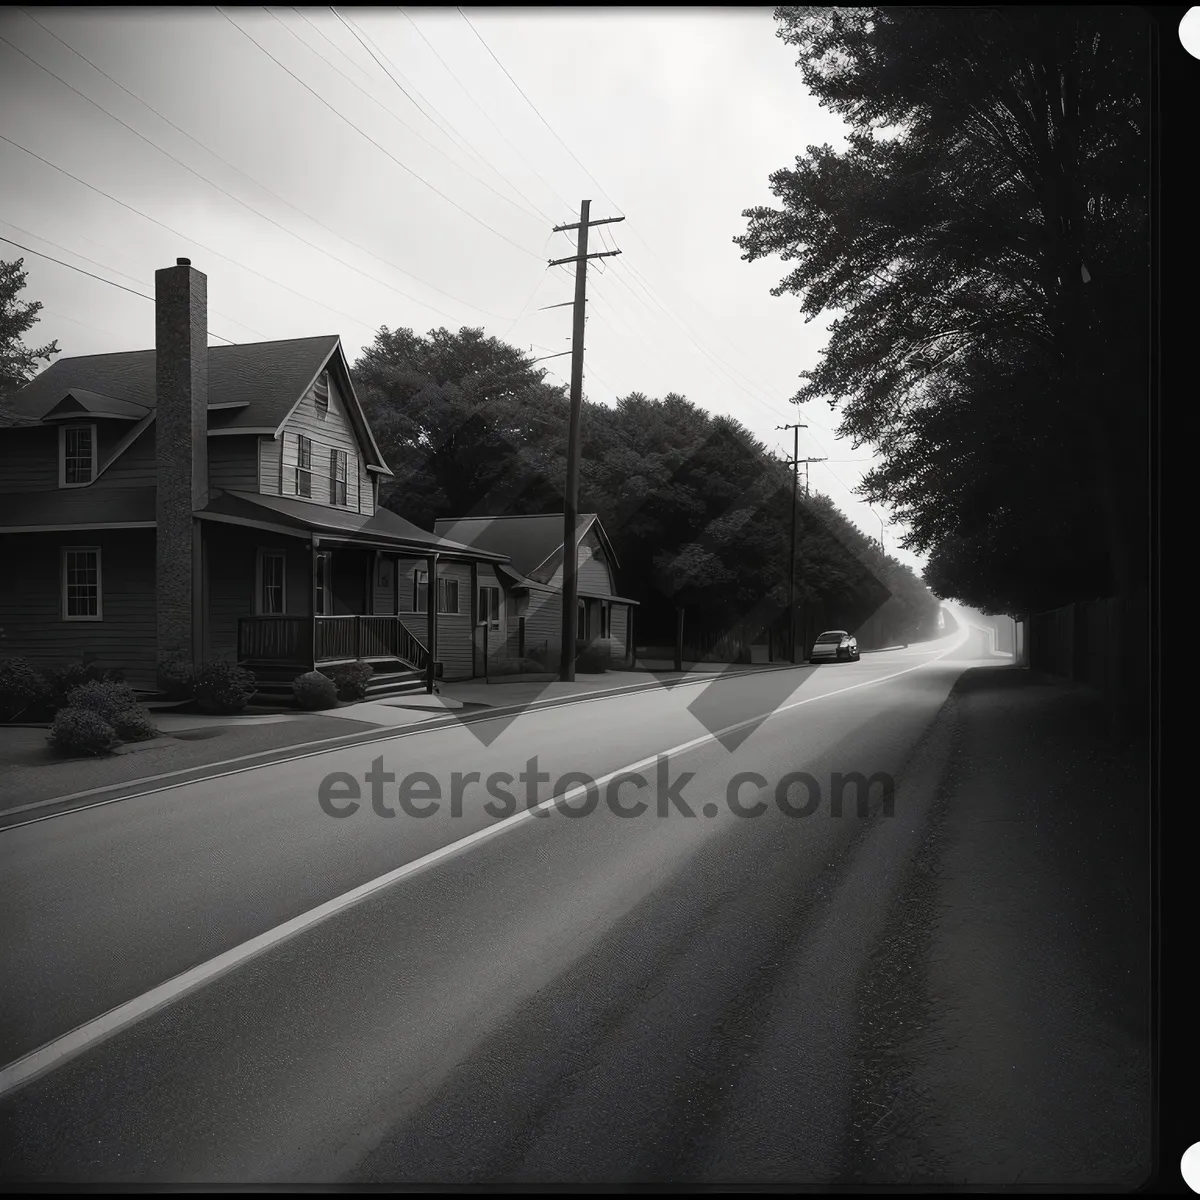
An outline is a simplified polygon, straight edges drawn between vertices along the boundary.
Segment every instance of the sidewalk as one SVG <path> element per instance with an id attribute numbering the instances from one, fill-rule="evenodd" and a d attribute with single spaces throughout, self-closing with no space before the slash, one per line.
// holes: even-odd
<path id="1" fill-rule="evenodd" d="M 301 749 L 310 743 L 433 725 L 491 709 L 523 709 L 532 705 L 569 702 L 593 696 L 664 687 L 664 681 L 642 671 L 617 671 L 579 677 L 576 681 L 499 682 L 473 681 L 439 684 L 439 694 L 413 693 L 348 704 L 318 713 L 294 712 L 249 714 L 227 717 L 155 712 L 153 716 L 164 737 L 126 747 L 112 757 L 61 760 L 51 756 L 46 745 L 46 729 L 0 725 L 0 814 L 93 790 L 125 786 L 177 772 L 217 771 L 231 759 Z M 711 679 L 711 671 L 671 674 L 670 685 Z M 744 671 L 771 669 L 745 666 Z"/>
<path id="2" fill-rule="evenodd" d="M 847 1179 L 860 1183 L 1043 1188 L 1076 1185 L 1136 1187 L 1151 1170 L 1150 991 L 1150 763 L 1147 743 L 1114 744 L 1108 737 L 1101 700 L 1083 689 L 1010 667 L 984 667 L 965 672 L 941 717 L 949 723 L 952 748 L 926 841 L 860 990 L 860 1089 L 856 1135 Z"/>

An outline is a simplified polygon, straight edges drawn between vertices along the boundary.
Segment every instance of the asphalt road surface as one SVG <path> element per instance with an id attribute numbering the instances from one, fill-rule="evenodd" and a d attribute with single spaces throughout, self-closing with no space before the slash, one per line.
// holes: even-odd
<path id="1" fill-rule="evenodd" d="M 920 846 L 945 752 L 932 721 L 964 668 L 992 658 L 977 632 L 838 664 L 753 675 L 530 712 L 485 735 L 473 724 L 308 756 L 0 831 L 2 941 L 0 961 L 0 1179 L 95 1182 L 409 1182 L 831 1181 L 844 1176 L 854 1090 L 855 986 L 889 916 L 889 903 Z M 389 779 L 377 813 L 365 775 L 375 759 L 399 780 L 418 772 L 409 807 L 426 806 L 434 783 L 441 807 L 424 817 L 406 814 Z M 565 793 L 578 813 L 590 796 L 572 771 L 600 781 L 593 811 L 570 817 L 551 803 L 532 816 L 522 774 L 537 757 L 536 802 Z M 358 809 L 335 817 L 319 804 L 321 781 L 340 771 L 358 779 Z M 892 776 L 891 815 L 878 782 L 861 811 L 852 784 L 833 813 L 834 773 Z M 494 773 L 507 773 L 511 807 L 484 788 Z M 343 779 L 329 803 L 351 808 Z M 453 806 L 453 773 L 468 775 Z"/>

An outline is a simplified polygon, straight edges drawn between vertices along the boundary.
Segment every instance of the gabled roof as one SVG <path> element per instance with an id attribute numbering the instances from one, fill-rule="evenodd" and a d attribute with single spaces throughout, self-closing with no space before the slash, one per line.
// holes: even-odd
<path id="1" fill-rule="evenodd" d="M 521 576 L 537 580 L 541 574 L 550 577 L 562 556 L 564 514 L 551 514 L 490 517 L 448 518 L 435 520 L 434 533 L 468 545 L 507 556 Z M 576 537 L 579 541 L 594 527 L 604 549 L 615 567 L 619 565 L 610 543 L 596 514 L 581 514 L 577 520 Z"/>
<path id="2" fill-rule="evenodd" d="M 336 334 L 317 337 L 209 347 L 208 354 L 208 397 L 210 407 L 238 403 L 255 416 L 254 425 L 277 427 L 332 354 L 339 340 Z M 12 411 L 40 419 L 75 388 L 154 409 L 157 404 L 155 369 L 157 352 L 152 349 L 58 359 L 5 402 Z"/>
<path id="3" fill-rule="evenodd" d="M 382 474 L 391 474 L 372 435 L 355 394 L 349 369 L 337 335 L 208 347 L 208 402 L 210 435 L 239 432 L 276 434 L 323 369 L 333 370 L 346 400 L 349 416 L 362 443 L 368 467 Z M 155 349 L 59 359 L 4 402 L 17 425 L 44 420 L 70 396 L 85 410 L 98 414 L 104 402 L 118 402 L 125 414 L 137 418 L 157 408 Z"/>

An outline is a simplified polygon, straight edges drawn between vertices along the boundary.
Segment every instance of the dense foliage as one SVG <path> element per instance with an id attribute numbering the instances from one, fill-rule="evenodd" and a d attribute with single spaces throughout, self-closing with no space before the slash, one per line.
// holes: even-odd
<path id="1" fill-rule="evenodd" d="M 777 254 L 791 269 L 774 292 L 799 295 L 808 318 L 835 312 L 829 347 L 795 400 L 841 403 L 843 434 L 878 448 L 884 461 L 866 479 L 867 499 L 891 505 L 911 531 L 905 546 L 931 555 L 927 579 L 937 592 L 986 609 L 1016 611 L 1136 586 L 1146 575 L 1148 376 L 1148 18 L 1142 9 L 1115 7 L 779 8 L 779 36 L 796 49 L 808 89 L 849 126 L 846 150 L 816 145 L 770 179 L 780 206 L 747 210 L 748 231 L 736 240 L 750 261 Z"/>
<path id="2" fill-rule="evenodd" d="M 740 643 L 778 627 L 785 614 L 792 475 L 735 419 L 712 416 L 678 394 L 655 399 L 634 392 L 610 407 L 585 402 L 581 430 L 580 512 L 598 512 L 619 557 L 621 591 L 642 604 L 636 616 L 640 640 L 674 639 L 676 605 L 687 609 L 689 632 L 711 642 L 728 635 Z M 383 329 L 355 367 L 355 381 L 383 451 L 397 473 L 383 502 L 428 527 L 439 517 L 562 511 L 568 405 L 565 397 L 522 352 L 476 330 L 435 330 L 426 337 Z M 936 601 L 906 567 L 886 557 L 823 496 L 800 499 L 797 527 L 797 599 L 812 621 L 859 623 L 889 603 L 896 623 L 909 623 L 913 641 L 936 620 Z"/>

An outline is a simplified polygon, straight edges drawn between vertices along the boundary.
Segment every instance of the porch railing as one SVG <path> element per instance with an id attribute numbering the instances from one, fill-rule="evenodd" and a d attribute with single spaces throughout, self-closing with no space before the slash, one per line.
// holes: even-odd
<path id="1" fill-rule="evenodd" d="M 428 656 L 426 647 L 403 623 L 400 618 L 392 615 L 316 616 L 314 632 L 311 618 L 300 616 L 257 616 L 240 618 L 238 628 L 239 660 L 315 665 L 327 662 L 365 658 L 397 658 L 420 670 L 427 670 Z"/>

